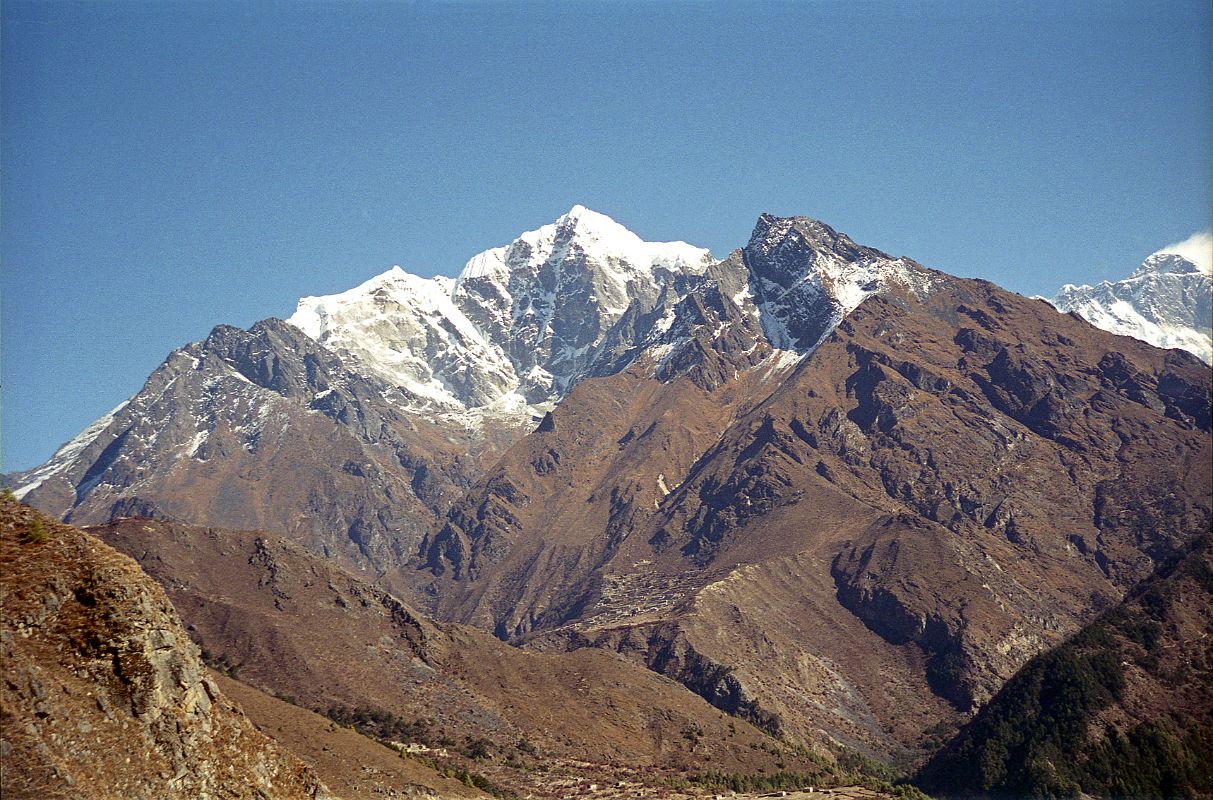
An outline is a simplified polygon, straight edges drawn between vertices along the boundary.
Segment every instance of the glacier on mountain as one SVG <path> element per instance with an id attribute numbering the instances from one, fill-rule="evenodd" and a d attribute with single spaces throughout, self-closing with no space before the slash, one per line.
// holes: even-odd
<path id="1" fill-rule="evenodd" d="M 865 297 L 899 284 L 921 294 L 929 290 L 930 272 L 913 262 L 858 245 L 815 220 L 761 217 L 748 245 L 731 259 L 716 261 L 707 250 L 682 242 L 647 242 L 607 216 L 578 205 L 553 222 L 470 258 L 457 277 L 420 278 L 397 266 L 351 290 L 328 296 L 303 298 L 288 322 L 359 367 L 401 389 L 410 409 L 464 427 L 480 425 L 485 415 L 540 416 L 584 377 L 616 371 L 646 349 L 661 364 L 675 344 L 671 338 L 679 301 L 696 288 L 723 280 L 739 312 L 759 321 L 774 348 L 806 355 Z"/>

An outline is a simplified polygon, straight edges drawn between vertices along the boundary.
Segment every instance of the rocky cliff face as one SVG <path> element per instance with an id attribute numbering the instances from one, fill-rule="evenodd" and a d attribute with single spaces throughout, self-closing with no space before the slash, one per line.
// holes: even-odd
<path id="1" fill-rule="evenodd" d="M 355 371 L 331 351 L 280 320 L 266 320 L 246 331 L 226 326 L 217 327 L 206 340 L 177 350 L 152 374 L 140 392 L 61 449 L 49 463 L 16 479 L 18 497 L 81 525 L 134 515 L 206 520 L 212 523 L 277 529 L 355 569 L 380 571 L 410 556 L 435 513 L 446 508 L 476 474 L 480 457 L 498 448 L 493 439 L 465 429 L 446 429 L 401 410 L 402 390 Z"/>
<path id="2" fill-rule="evenodd" d="M 981 285 L 940 286 L 923 306 L 903 305 L 894 298 L 873 298 L 859 308 L 772 398 L 726 435 L 721 448 L 682 488 L 657 527 L 658 541 L 709 567 L 743 553 L 771 554 L 796 539 L 828 565 L 837 601 L 892 646 L 914 645 L 925 659 L 921 674 L 933 691 L 962 709 L 982 703 L 1031 655 L 1090 617 L 1210 524 L 1208 374 L 1194 359 L 1180 354 L 1149 358 L 1146 347 L 1111 355 L 1105 340 L 1081 326 L 1060 323 L 1043 307 Z M 876 514 L 865 527 L 858 509 L 837 513 L 836 489 Z M 872 687 L 862 670 L 848 677 Z"/>
<path id="3" fill-rule="evenodd" d="M 587 596 L 589 577 L 616 553 L 622 543 L 706 452 L 739 411 L 768 396 L 802 356 L 811 351 L 864 297 L 894 288 L 917 296 L 929 293 L 934 273 L 911 262 L 860 246 L 821 223 L 806 218 L 778 219 L 764 214 L 745 248 L 706 270 L 702 281 L 684 283 L 685 295 L 652 311 L 659 324 L 647 323 L 649 333 L 594 375 L 614 375 L 573 389 L 533 436 L 510 451 L 482 485 L 464 497 L 422 546 L 427 568 L 458 580 L 491 572 L 467 595 L 430 586 L 430 591 L 459 604 L 439 612 L 493 626 L 503 636 L 524 636 L 541 616 L 550 624 Z M 621 318 L 617 328 L 636 315 L 635 307 Z M 556 549 L 570 553 L 568 559 L 550 557 Z M 528 530 L 545 530 L 544 537 L 530 537 Z M 502 610 L 490 621 L 488 606 Z"/>
<path id="4" fill-rule="evenodd" d="M 4 499 L 0 512 L 0 561 L 3 565 L 3 628 L 0 633 L 5 685 L 3 707 L 3 795 L 14 798 L 325 798 L 329 795 L 312 770 L 262 736 L 213 683 L 163 591 L 129 560 L 91 536 L 53 522 L 29 508 Z"/>
<path id="5" fill-rule="evenodd" d="M 822 222 L 804 217 L 780 218 L 765 214 L 760 217 L 749 242 L 740 254 L 748 276 L 748 290 L 760 312 L 764 328 L 774 346 L 799 352 L 811 351 L 849 313 L 865 298 L 896 286 L 922 296 L 930 290 L 932 273 L 909 259 L 895 258 L 873 248 L 862 246 Z"/>
<path id="6" fill-rule="evenodd" d="M 610 558 L 642 518 L 669 490 L 665 483 L 689 468 L 750 394 L 772 389 L 796 359 L 781 359 L 765 340 L 756 316 L 730 298 L 720 280 L 712 280 L 685 296 L 669 312 L 669 325 L 647 343 L 626 370 L 572 389 L 565 402 L 548 414 L 535 433 L 511 449 L 481 486 L 461 499 L 440 528 L 422 544 L 423 558 L 431 572 L 459 579 L 482 576 L 494 585 L 492 605 L 513 610 L 508 636 L 521 635 L 533 627 L 534 619 L 547 613 L 551 599 L 525 601 L 507 587 L 527 585 L 544 594 L 559 587 L 568 588 Z M 538 554 L 559 544 L 573 545 L 581 554 L 563 567 Z M 541 540 L 525 536 L 532 527 L 549 531 Z"/>

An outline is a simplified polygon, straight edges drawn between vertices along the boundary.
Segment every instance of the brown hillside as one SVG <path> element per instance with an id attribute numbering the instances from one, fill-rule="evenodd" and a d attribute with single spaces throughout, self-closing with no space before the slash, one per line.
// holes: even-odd
<path id="1" fill-rule="evenodd" d="M 279 699 L 213 670 L 210 675 L 224 694 L 239 703 L 245 713 L 262 733 L 311 764 L 330 790 L 346 800 L 403 800 L 407 798 L 482 798 L 488 795 L 451 778 L 439 775 L 434 770 L 414 759 L 401 757 L 398 752 L 355 731 L 305 709 Z"/>
<path id="2" fill-rule="evenodd" d="M 374 708 L 416 724 L 422 739 L 460 749 L 476 738 L 488 739 L 491 758 L 578 759 L 598 763 L 619 762 L 635 767 L 707 766 L 741 773 L 772 767 L 777 760 L 802 763 L 749 725 L 729 718 L 677 684 L 610 653 L 590 650 L 552 655 L 519 650 L 477 629 L 429 622 L 383 590 L 358 579 L 295 544 L 263 534 L 203 529 L 155 520 L 127 519 L 91 530 L 113 546 L 134 556 L 149 574 L 164 585 L 211 662 L 231 670 L 242 681 L 318 710 Z M 530 741 L 535 754 L 522 756 L 517 744 Z"/>
<path id="3" fill-rule="evenodd" d="M 311 768 L 259 733 L 208 675 L 164 591 L 127 558 L 90 535 L 53 521 L 8 499 L 0 500 L 0 568 L 2 575 L 3 626 L 0 632 L 4 676 L 2 792 L 5 799 L 178 798 L 322 798 L 330 796 Z"/>
<path id="4" fill-rule="evenodd" d="M 956 279 L 918 267 L 931 288 L 924 296 L 894 290 L 868 299 L 788 376 L 766 383 L 762 367 L 706 391 L 635 370 L 578 385 L 539 430 L 512 447 L 485 480 L 456 505 L 426 546 L 435 608 L 441 615 L 525 640 L 534 649 L 607 647 L 682 682 L 718 706 L 774 730 L 815 741 L 824 735 L 884 757 L 931 745 L 968 711 L 991 696 L 1027 659 L 1078 629 L 1211 521 L 1210 373 L 1196 358 L 1108 333 L 988 283 Z"/>

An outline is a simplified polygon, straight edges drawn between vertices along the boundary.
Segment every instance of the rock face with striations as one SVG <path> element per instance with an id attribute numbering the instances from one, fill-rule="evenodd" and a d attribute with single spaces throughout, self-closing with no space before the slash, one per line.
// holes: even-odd
<path id="1" fill-rule="evenodd" d="M 908 259 L 893 257 L 873 248 L 860 245 L 822 222 L 804 217 L 780 218 L 765 213 L 760 218 L 748 244 L 739 254 L 747 275 L 749 292 L 760 310 L 769 339 L 777 347 L 803 352 L 813 349 L 849 313 L 867 296 L 898 286 L 922 296 L 929 290 L 932 280 L 930 271 Z"/>
<path id="2" fill-rule="evenodd" d="M 0 561 L 3 565 L 3 628 L 0 633 L 5 685 L 3 707 L 3 793 L 6 798 L 213 798 L 303 798 L 321 800 L 329 795 L 310 768 L 263 737 L 211 680 L 164 592 L 131 561 L 86 533 L 50 521 L 29 508 L 4 499 L 0 512 Z"/>
<path id="3" fill-rule="evenodd" d="M 354 370 L 331 351 L 280 320 L 266 320 L 247 330 L 218 326 L 206 340 L 177 350 L 151 375 L 141 391 L 65 446 L 45 465 L 16 480 L 18 497 L 74 523 L 84 524 L 133 515 L 205 520 L 216 524 L 277 529 L 358 570 L 381 569 L 408 557 L 436 511 L 444 508 L 474 475 L 477 452 L 493 446 L 408 414 L 395 403 L 402 390 Z"/>
<path id="4" fill-rule="evenodd" d="M 289 322 L 411 394 L 411 406 L 429 413 L 462 412 L 469 421 L 518 412 L 527 406 L 547 408 L 583 377 L 597 369 L 605 341 L 634 340 L 648 333 L 658 316 L 638 330 L 634 315 L 620 325 L 630 310 L 644 316 L 698 282 L 713 261 L 707 251 L 679 242 L 650 244 L 607 217 L 577 205 L 554 223 L 523 234 L 508 246 L 491 249 L 472 258 L 456 278 L 421 279 L 396 268 L 351 291 L 339 295 L 304 298 Z"/>

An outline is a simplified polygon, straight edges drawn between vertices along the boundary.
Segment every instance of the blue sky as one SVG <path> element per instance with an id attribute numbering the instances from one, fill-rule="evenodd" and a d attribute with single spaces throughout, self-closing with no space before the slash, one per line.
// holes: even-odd
<path id="1" fill-rule="evenodd" d="M 1210 226 L 1211 17 L 1209 2 L 1055 4 L 1026 2 L 582 3 L 279 3 L 5 2 L 0 9 L 0 194 L 2 454 L 4 469 L 28 468 L 139 387 L 169 352 L 223 322 L 243 326 L 268 316 L 288 316 L 299 296 L 344 290 L 396 263 L 420 274 L 455 273 L 469 256 L 555 218 L 577 202 L 608 214 L 648 239 L 685 239 L 722 255 L 745 242 L 760 212 L 815 215 L 863 242 L 956 274 L 983 277 L 1026 294 L 1051 294 L 1062 282 L 1090 282 L 1127 275 L 1147 253 Z"/>

